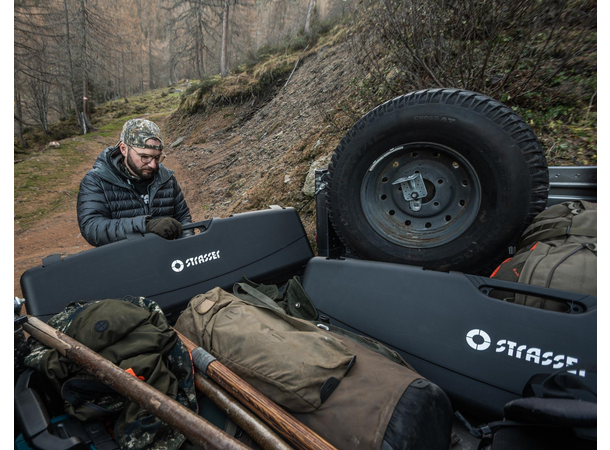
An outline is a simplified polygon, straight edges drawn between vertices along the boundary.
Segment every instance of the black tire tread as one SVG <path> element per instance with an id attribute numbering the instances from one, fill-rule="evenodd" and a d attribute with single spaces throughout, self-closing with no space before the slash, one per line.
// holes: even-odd
<path id="1" fill-rule="evenodd" d="M 498 101 L 478 93 L 459 89 L 439 88 L 416 91 L 403 95 L 383 103 L 362 117 L 348 132 L 339 143 L 332 156 L 328 169 L 328 186 L 326 192 L 326 203 L 330 220 L 333 227 L 345 248 L 347 253 L 354 257 L 359 258 L 358 254 L 343 235 L 337 226 L 337 218 L 333 210 L 330 195 L 333 189 L 333 174 L 340 158 L 348 144 L 354 137 L 355 133 L 372 120 L 376 120 L 398 107 L 420 104 L 437 103 L 459 106 L 476 112 L 484 116 L 503 128 L 518 145 L 527 162 L 531 178 L 531 206 L 525 221 L 510 245 L 516 245 L 520 236 L 536 215 L 545 209 L 547 201 L 549 184 L 548 168 L 545 156 L 538 139 L 529 126 L 510 108 Z M 492 261 L 484 265 L 474 273 L 488 275 L 505 256 L 500 254 L 497 261 Z"/>

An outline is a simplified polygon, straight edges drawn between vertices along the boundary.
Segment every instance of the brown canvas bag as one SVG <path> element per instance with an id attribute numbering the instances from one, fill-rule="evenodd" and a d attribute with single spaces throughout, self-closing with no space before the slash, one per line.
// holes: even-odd
<path id="1" fill-rule="evenodd" d="M 425 389 L 431 389 L 433 385 L 424 380 L 422 376 L 409 368 L 396 363 L 348 338 L 328 331 L 327 333 L 343 341 L 357 356 L 356 363 L 353 368 L 326 402 L 314 412 L 309 414 L 294 414 L 295 418 L 313 430 L 337 448 L 341 450 L 358 449 L 377 450 L 388 447 L 383 445 L 389 423 L 400 399 L 408 388 L 418 382 L 427 383 Z M 409 440 L 414 441 L 413 436 L 419 433 L 425 433 L 424 425 L 418 421 L 426 422 L 425 418 L 433 417 L 440 422 L 446 410 L 451 411 L 448 400 L 443 403 L 425 405 L 422 410 L 417 410 L 421 405 L 412 404 L 408 412 L 416 417 L 411 417 L 411 423 L 404 423 L 404 429 L 398 433 L 412 432 Z M 441 434 L 440 426 L 433 431 Z M 446 430 L 448 435 L 451 425 Z"/>
<path id="2" fill-rule="evenodd" d="M 399 402 L 406 402 L 402 411 L 404 423 L 400 422 L 400 429 L 394 430 L 394 434 L 401 442 L 418 442 L 418 434 L 439 434 L 433 440 L 448 442 L 451 428 L 451 408 L 445 393 L 418 374 L 400 358 L 392 358 L 366 347 L 347 335 L 327 330 L 324 324 L 317 326 L 308 321 L 288 316 L 279 306 L 258 304 L 253 305 L 215 287 L 211 292 L 194 297 L 176 323 L 176 329 L 204 348 L 270 398 L 286 408 L 299 420 L 340 450 L 358 449 L 377 450 L 388 448 L 388 428 L 395 415 Z M 294 396 L 295 386 L 305 381 L 306 372 L 300 369 L 308 358 L 315 366 L 330 358 L 334 352 L 344 356 L 338 360 L 345 362 L 349 356 L 352 366 L 326 401 L 300 411 L 293 408 L 303 406 Z M 308 343 L 302 347 L 304 351 L 291 351 L 287 355 L 278 350 L 279 341 L 268 342 L 255 334 L 267 334 L 280 328 L 282 334 L 287 334 L 283 325 L 278 326 L 277 321 L 292 325 L 298 329 L 323 338 L 315 344 L 329 345 L 331 351 L 319 348 L 312 353 Z M 263 366 L 283 365 L 297 376 L 288 386 L 282 387 L 286 382 L 281 370 L 266 371 Z M 319 377 L 316 383 L 304 382 L 312 397 L 319 397 L 319 385 L 325 377 Z M 247 364 L 235 362 L 235 355 L 248 343 Z M 221 334 L 232 333 L 230 348 L 217 344 Z M 216 321 L 214 317 L 225 313 L 225 320 Z M 231 305 L 241 310 L 237 315 Z M 226 358 L 227 351 L 232 357 Z M 224 326 L 228 323 L 235 326 Z"/>
<path id="3" fill-rule="evenodd" d="M 336 387 L 355 362 L 355 355 L 342 341 L 328 334 L 310 322 L 288 316 L 282 312 L 263 306 L 253 305 L 243 301 L 219 288 L 215 288 L 207 293 L 198 295 L 191 300 L 187 308 L 178 319 L 175 328 L 195 343 L 209 352 L 230 369 L 275 402 L 293 412 L 310 412 L 319 408 L 323 401 L 322 388 L 327 382 Z"/>

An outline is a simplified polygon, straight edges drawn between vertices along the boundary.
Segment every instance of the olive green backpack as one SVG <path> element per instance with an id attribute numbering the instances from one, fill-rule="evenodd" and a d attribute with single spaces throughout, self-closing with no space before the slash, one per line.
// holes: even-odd
<path id="1" fill-rule="evenodd" d="M 597 296 L 597 212 L 596 203 L 579 201 L 566 202 L 552 206 L 535 217 L 532 223 L 525 231 L 520 241 L 516 254 L 502 263 L 492 274 L 491 278 L 545 287 L 582 294 Z M 501 291 L 492 291 L 491 296 L 497 298 L 533 307 L 565 312 L 569 307 L 564 303 L 524 294 Z"/>

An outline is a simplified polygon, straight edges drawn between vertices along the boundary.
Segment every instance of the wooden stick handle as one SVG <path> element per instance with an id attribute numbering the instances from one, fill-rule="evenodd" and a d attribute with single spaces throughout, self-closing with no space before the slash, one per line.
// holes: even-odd
<path id="1" fill-rule="evenodd" d="M 212 379 L 288 440 L 292 445 L 301 450 L 337 450 L 336 448 L 303 424 L 246 382 L 217 360 L 213 360 L 207 363 L 207 369 L 205 375 Z M 196 349 L 206 352 L 181 334 L 176 331 L 191 353 Z"/>
<path id="2" fill-rule="evenodd" d="M 243 406 L 215 382 L 199 373 L 195 373 L 195 386 L 209 399 L 219 407 L 242 429 L 260 445 L 265 450 L 292 450 L 294 449 L 285 442 L 270 428 L 248 409 Z"/>
<path id="3" fill-rule="evenodd" d="M 183 434 L 193 443 L 202 447 L 223 450 L 248 450 L 246 446 L 218 429 L 186 407 L 135 377 L 129 374 L 108 360 L 82 344 L 32 316 L 28 316 L 28 322 L 23 324 L 24 330 L 37 340 L 47 346 L 55 349 L 65 356 L 84 368 L 92 375 L 119 393 L 140 405 L 148 411 Z"/>

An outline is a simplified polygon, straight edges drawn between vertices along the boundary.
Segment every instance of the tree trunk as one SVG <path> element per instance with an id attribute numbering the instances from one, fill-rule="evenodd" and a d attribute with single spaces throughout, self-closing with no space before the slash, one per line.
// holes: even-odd
<path id="1" fill-rule="evenodd" d="M 175 67 L 173 63 L 174 59 L 174 45 L 173 32 L 171 24 L 171 21 L 169 21 L 168 26 L 168 34 L 169 56 L 169 84 L 170 86 L 174 84 L 174 75 Z"/>
<path id="2" fill-rule="evenodd" d="M 146 34 L 143 23 L 142 14 L 142 7 L 141 0 L 137 1 L 137 11 L 139 20 L 139 24 L 141 32 L 141 41 L 139 41 L 139 50 L 140 54 L 139 58 L 140 78 L 139 82 L 140 86 L 139 85 L 140 92 L 144 92 L 144 69 L 145 67 L 143 63 L 144 59 L 144 41 Z"/>
<path id="3" fill-rule="evenodd" d="M 86 72 L 83 77 L 83 119 L 86 125 L 86 129 L 85 132 L 91 130 L 92 128 L 91 124 L 91 120 L 89 108 L 89 100 L 88 95 L 89 97 L 88 86 L 88 80 Z"/>
<path id="4" fill-rule="evenodd" d="M 126 87 L 125 68 L 124 52 L 125 51 L 121 50 L 121 74 L 122 94 L 125 101 L 126 103 L 127 101 L 127 91 Z"/>
<path id="5" fill-rule="evenodd" d="M 140 56 L 139 60 L 140 74 L 139 85 L 139 89 L 141 93 L 144 92 L 144 67 L 145 67 L 142 61 L 143 61 L 143 48 L 144 47 L 140 46 Z"/>
<path id="6" fill-rule="evenodd" d="M 225 78 L 228 74 L 227 59 L 228 28 L 229 16 L 229 4 L 228 0 L 224 0 L 224 5 L 222 19 L 222 34 L 221 51 L 220 66 L 221 76 Z"/>
<path id="7" fill-rule="evenodd" d="M 61 120 L 63 120 L 67 119 L 68 115 L 67 109 L 69 109 L 70 108 L 66 108 L 66 97 L 63 85 L 59 87 L 59 92 L 57 95 L 58 107 L 60 115 Z M 68 100 L 68 107 L 70 103 L 68 98 Z"/>
<path id="8" fill-rule="evenodd" d="M 202 74 L 200 68 L 201 67 L 200 60 L 200 45 L 199 36 L 197 33 L 197 36 L 195 46 L 195 71 L 197 75 L 197 78 L 200 79 L 202 78 Z"/>
<path id="9" fill-rule="evenodd" d="M 88 77 L 87 60 L 87 34 L 85 4 L 85 0 L 81 0 L 82 30 L 83 35 L 82 52 L 83 76 L 83 118 L 87 131 L 92 129 L 90 112 L 89 109 Z"/>
<path id="10" fill-rule="evenodd" d="M 66 25 L 66 45 L 68 57 L 69 66 L 70 86 L 70 92 L 73 104 L 76 118 L 77 126 L 82 129 L 82 126 L 80 114 L 76 97 L 75 84 L 75 80 L 71 50 L 70 36 L 69 19 L 67 4 L 67 0 L 64 0 L 65 21 Z"/>
<path id="11" fill-rule="evenodd" d="M 19 88 L 19 84 L 15 83 L 14 95 L 15 113 L 15 117 L 17 120 L 15 121 L 17 134 L 19 138 L 22 147 L 25 148 L 28 146 L 24 138 L 23 133 L 23 124 L 22 122 L 23 118 L 21 102 L 21 94 Z"/>
<path id="12" fill-rule="evenodd" d="M 149 90 L 154 89 L 155 85 L 154 84 L 153 70 L 152 51 L 152 46 L 151 33 L 149 30 L 148 37 L 148 52 L 149 74 Z"/>
<path id="13" fill-rule="evenodd" d="M 314 3 L 315 3 L 315 0 L 309 0 L 309 3 L 306 18 L 304 29 L 305 34 L 308 35 L 311 33 L 311 21 Z"/>
<path id="14" fill-rule="evenodd" d="M 195 48 L 196 52 L 196 72 L 199 79 L 202 79 L 204 74 L 203 65 L 204 53 L 202 25 L 201 23 L 202 19 L 201 9 L 197 5 L 196 16 L 196 44 Z"/>

